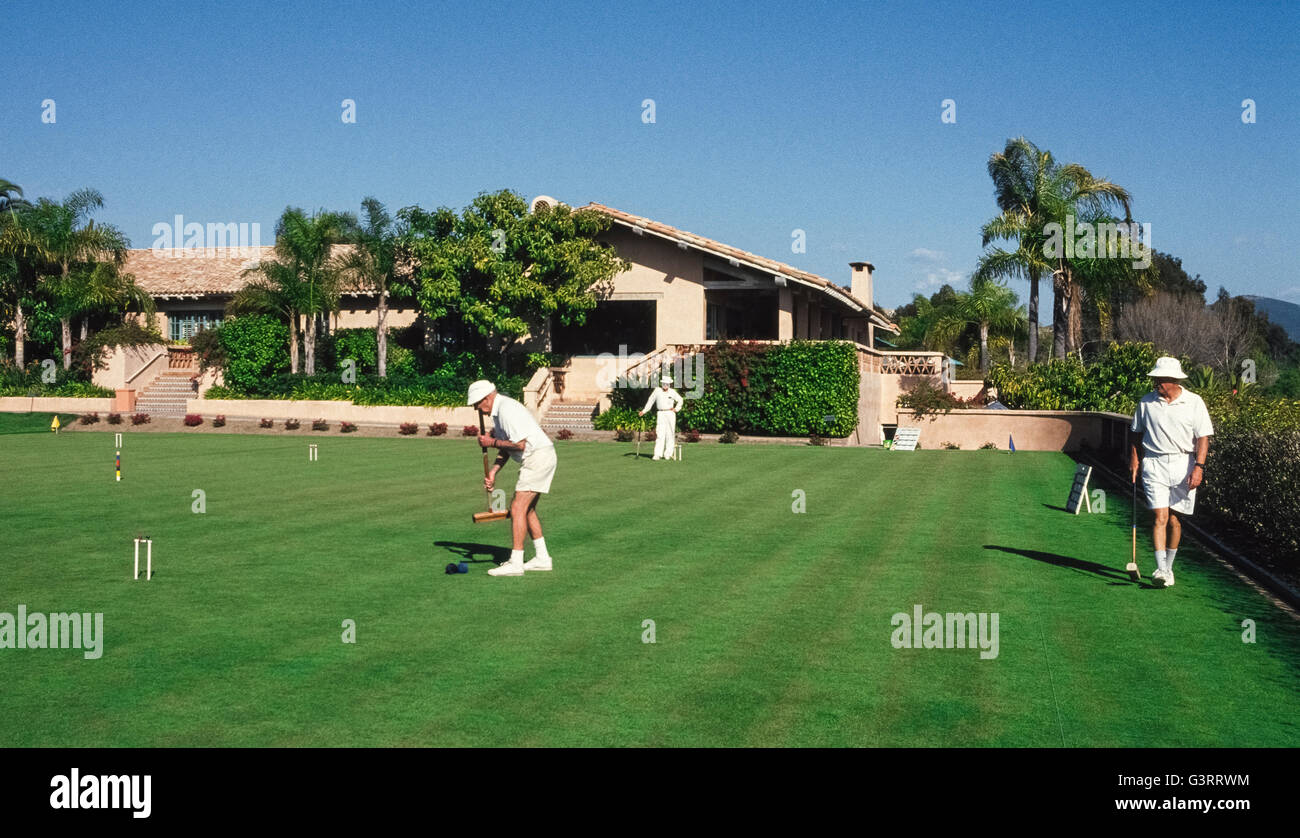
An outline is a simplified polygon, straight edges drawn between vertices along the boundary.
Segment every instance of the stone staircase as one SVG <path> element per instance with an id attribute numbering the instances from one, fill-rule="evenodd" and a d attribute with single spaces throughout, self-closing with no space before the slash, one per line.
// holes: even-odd
<path id="1" fill-rule="evenodd" d="M 598 406 L 595 402 L 569 402 L 559 401 L 551 404 L 541 422 L 542 428 L 548 435 L 552 436 L 561 429 L 568 429 L 572 431 L 590 431 L 594 430 L 592 421 Z"/>
<path id="2" fill-rule="evenodd" d="M 170 370 L 164 372 L 140 393 L 136 401 L 135 412 L 162 417 L 183 417 L 186 413 L 186 404 L 188 399 L 197 398 L 190 380 L 192 373 L 187 370 Z"/>

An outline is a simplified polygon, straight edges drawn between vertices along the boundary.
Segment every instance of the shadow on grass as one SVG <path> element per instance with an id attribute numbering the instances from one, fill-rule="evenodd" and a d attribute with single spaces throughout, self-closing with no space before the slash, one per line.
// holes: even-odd
<path id="1" fill-rule="evenodd" d="M 470 563 L 492 563 L 497 564 L 507 561 L 510 555 L 510 548 L 506 547 L 477 543 L 442 541 L 436 541 L 435 546 L 444 548 L 462 557 L 461 560 Z M 480 556 L 485 558 L 474 558 Z"/>
<path id="2" fill-rule="evenodd" d="M 1132 584 L 1127 574 L 1121 569 L 1085 560 L 1040 551 L 1019 549 L 985 544 L 983 549 L 1000 551 L 1029 558 L 1037 561 L 1090 573 L 1109 580 L 1114 580 L 1127 584 Z M 1144 577 L 1141 587 L 1151 588 Z"/>
<path id="3" fill-rule="evenodd" d="M 1070 512 L 1067 508 L 1044 503 L 1041 505 L 1046 508 L 1054 511 L 1065 512 Z"/>

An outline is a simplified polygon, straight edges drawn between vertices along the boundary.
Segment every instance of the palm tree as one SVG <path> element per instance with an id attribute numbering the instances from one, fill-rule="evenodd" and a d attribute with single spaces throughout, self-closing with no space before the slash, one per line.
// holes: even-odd
<path id="1" fill-rule="evenodd" d="M 356 247 L 341 258 L 340 265 L 346 277 L 352 281 L 357 289 L 375 293 L 377 297 L 377 373 L 379 378 L 386 378 L 387 341 L 386 324 L 389 294 L 401 288 L 397 285 L 398 271 L 398 239 L 401 234 L 383 205 L 374 197 L 366 197 L 362 203 L 364 219 L 355 232 Z"/>
<path id="2" fill-rule="evenodd" d="M 291 334 L 291 371 L 297 372 L 297 324 L 300 316 L 305 322 L 305 374 L 314 376 L 317 317 L 337 310 L 342 285 L 342 263 L 330 253 L 333 245 L 349 241 L 356 227 L 355 219 L 346 214 L 322 211 L 310 216 L 300 209 L 288 207 L 282 215 L 276 227 L 275 259 L 265 261 L 243 273 L 262 273 L 262 280 L 242 289 L 232 302 L 232 310 L 256 310 L 277 312 L 289 317 Z"/>
<path id="3" fill-rule="evenodd" d="M 987 374 L 989 366 L 988 342 L 991 328 L 1000 335 L 1013 335 L 1020 330 L 1027 317 L 1025 309 L 1017 306 L 1018 300 L 1014 292 L 1005 286 L 991 279 L 974 277 L 971 282 L 971 292 L 960 297 L 957 308 L 962 317 L 978 326 L 980 335 L 980 362 L 981 372 Z"/>
<path id="4" fill-rule="evenodd" d="M 267 313 L 277 315 L 287 320 L 290 328 L 289 349 L 291 374 L 299 373 L 299 321 L 305 294 L 302 289 L 299 275 L 292 265 L 270 260 L 263 260 L 255 267 L 245 269 L 241 275 L 258 274 L 259 276 L 240 289 L 233 297 L 227 308 L 228 313 L 235 315 L 254 313 Z"/>
<path id="5" fill-rule="evenodd" d="M 0 177 L 0 213 L 7 212 L 11 214 L 20 206 L 29 205 L 23 198 L 23 190 L 19 185 Z"/>
<path id="6" fill-rule="evenodd" d="M 93 269 L 94 263 L 110 261 L 119 268 L 124 264 L 130 243 L 122 232 L 112 225 L 96 224 L 89 216 L 103 205 L 103 196 L 95 189 L 82 189 L 74 192 L 61 202 L 43 199 L 25 213 L 48 261 L 40 272 L 47 277 L 46 283 L 59 309 L 62 332 L 63 369 L 70 369 L 72 348 L 72 317 L 86 306 L 76 298 L 81 288 L 72 275 L 74 267 Z"/>
<path id="7" fill-rule="evenodd" d="M 13 194 L 21 191 L 11 184 L 5 188 L 6 213 L 0 214 L 0 289 L 7 299 L 11 299 L 14 307 L 15 363 L 20 371 L 25 364 L 25 345 L 27 334 L 27 321 L 22 301 L 35 293 L 39 282 L 39 267 L 50 260 L 50 254 L 45 250 L 42 239 L 33 228 L 30 216 L 32 206 L 22 198 L 14 199 Z"/>
<path id="8" fill-rule="evenodd" d="M 92 314 L 100 312 L 124 312 L 132 308 L 151 315 L 156 309 L 152 297 L 136 282 L 133 274 L 123 272 L 114 262 L 99 262 L 81 268 L 72 278 L 76 289 L 74 315 L 80 317 L 80 341 L 86 339 Z"/>
<path id="9" fill-rule="evenodd" d="M 1021 277 L 1029 279 L 1029 349 L 1031 363 L 1037 358 L 1037 329 L 1039 306 L 1039 280 L 1050 273 L 1054 280 L 1053 355 L 1060 358 L 1077 345 L 1081 331 L 1081 289 L 1074 276 L 1076 264 L 1062 253 L 1054 258 L 1047 256 L 1048 225 L 1054 223 L 1066 227 L 1068 218 L 1098 217 L 1111 207 L 1122 206 L 1126 220 L 1130 217 L 1128 192 L 1114 183 L 1096 177 L 1079 164 L 1058 164 L 1051 155 L 1023 137 L 1008 141 L 1003 152 L 992 155 L 987 166 L 995 187 L 995 197 L 1002 213 L 983 227 L 983 245 L 996 240 L 1016 240 L 1017 248 L 1010 252 L 997 248 L 983 256 L 977 273 L 988 278 Z"/>

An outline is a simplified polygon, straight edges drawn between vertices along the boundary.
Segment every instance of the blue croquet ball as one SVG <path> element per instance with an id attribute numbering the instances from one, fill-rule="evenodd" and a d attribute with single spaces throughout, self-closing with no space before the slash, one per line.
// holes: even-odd
<path id="1" fill-rule="evenodd" d="M 448 574 L 454 574 L 459 572 L 458 565 L 454 563 L 449 563 L 446 567 L 445 572 Z"/>
<path id="2" fill-rule="evenodd" d="M 458 566 L 458 573 L 468 573 L 468 566 L 466 562 L 460 562 Z"/>

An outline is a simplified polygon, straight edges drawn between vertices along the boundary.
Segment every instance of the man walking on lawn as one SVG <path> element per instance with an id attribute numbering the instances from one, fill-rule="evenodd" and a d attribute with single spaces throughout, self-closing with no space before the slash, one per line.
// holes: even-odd
<path id="1" fill-rule="evenodd" d="M 500 394 L 490 381 L 482 380 L 473 383 L 468 390 L 468 404 L 493 420 L 492 433 L 480 435 L 478 439 L 480 447 L 496 447 L 501 453 L 485 478 L 485 486 L 490 491 L 494 488 L 496 475 L 508 460 L 513 459 L 522 464 L 510 510 L 512 533 L 512 552 L 508 561 L 487 572 L 494 576 L 523 576 L 526 571 L 552 571 L 552 559 L 547 550 L 536 508 L 541 494 L 548 493 L 557 463 L 554 445 L 526 407 L 518 401 Z M 525 563 L 523 557 L 525 527 L 532 536 L 536 554 L 534 558 Z"/>
<path id="2" fill-rule="evenodd" d="M 1176 358 L 1166 356 L 1158 359 L 1154 368 L 1147 374 L 1153 379 L 1154 389 L 1138 402 L 1131 428 L 1132 434 L 1141 434 L 1142 454 L 1140 465 L 1136 436 L 1130 436 L 1130 460 L 1131 480 L 1136 483 L 1140 471 L 1148 506 L 1155 514 L 1153 539 L 1157 568 L 1151 577 L 1166 588 L 1175 584 L 1172 568 L 1181 536 L 1181 525 L 1176 513 L 1190 516 L 1193 512 L 1197 487 L 1202 484 L 1209 442 L 1213 430 L 1208 411 L 1201 397 L 1183 388 L 1179 382 L 1187 378 Z"/>

